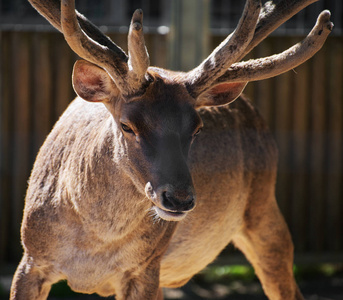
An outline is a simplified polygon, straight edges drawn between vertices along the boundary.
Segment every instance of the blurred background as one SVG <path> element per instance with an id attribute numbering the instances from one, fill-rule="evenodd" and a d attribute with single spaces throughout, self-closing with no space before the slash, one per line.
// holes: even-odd
<path id="1" fill-rule="evenodd" d="M 319 13 L 324 9 L 331 10 L 334 29 L 320 52 L 307 62 L 292 71 L 272 79 L 249 83 L 245 92 L 256 104 L 272 131 L 278 144 L 280 153 L 277 189 L 277 199 L 291 231 L 295 245 L 295 270 L 300 278 L 316 273 L 321 282 L 328 282 L 331 291 L 341 291 L 339 298 L 326 292 L 319 299 L 343 299 L 343 65 L 343 0 L 320 0 L 296 15 L 252 51 L 245 59 L 262 57 L 281 52 L 304 38 L 313 26 Z M 0 264 L 0 294 L 5 294 L 9 281 L 22 255 L 20 240 L 20 227 L 27 181 L 38 150 L 57 119 L 75 96 L 71 84 L 72 67 L 77 58 L 68 47 L 62 36 L 37 13 L 26 0 L 1 0 L 0 5 Z M 131 16 L 135 8 L 143 8 L 145 37 L 152 65 L 177 70 L 190 70 L 202 61 L 235 27 L 241 14 L 245 1 L 223 0 L 76 0 L 77 9 L 95 23 L 121 47 L 127 51 L 126 39 Z M 201 286 L 220 281 L 227 287 L 232 280 L 251 278 L 256 279 L 241 254 L 228 247 L 213 265 L 195 280 L 194 284 L 201 281 Z M 215 299 L 214 295 L 197 293 L 193 290 L 189 299 Z M 168 294 L 171 299 L 187 299 L 187 287 L 178 295 Z M 223 300 L 230 291 L 221 298 L 220 288 L 216 295 Z M 312 294 L 318 295 L 311 287 Z M 228 267 L 231 263 L 237 267 Z"/>

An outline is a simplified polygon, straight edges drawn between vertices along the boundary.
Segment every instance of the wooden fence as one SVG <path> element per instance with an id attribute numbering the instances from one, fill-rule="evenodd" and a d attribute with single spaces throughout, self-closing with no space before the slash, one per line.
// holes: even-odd
<path id="1" fill-rule="evenodd" d="M 343 258 L 343 156 L 343 37 L 332 37 L 315 57 L 295 70 L 276 78 L 248 85 L 246 92 L 257 104 L 273 132 L 279 145 L 280 153 L 279 174 L 277 188 L 278 201 L 292 232 L 297 254 L 314 255 L 316 260 L 334 261 Z M 0 264 L 8 262 L 17 262 L 22 252 L 19 240 L 23 203 L 28 177 L 37 152 L 54 123 L 74 96 L 71 85 L 71 76 L 72 66 L 76 58 L 72 53 L 59 33 L 17 32 L 0 32 L 0 144 Z M 146 38 L 152 64 L 163 67 L 167 66 L 167 37 L 151 33 Z M 301 38 L 271 37 L 254 51 L 253 56 L 258 57 L 282 51 Z M 111 37 L 125 49 L 126 35 L 117 34 Z M 211 37 L 213 47 L 221 41 L 222 37 Z"/>

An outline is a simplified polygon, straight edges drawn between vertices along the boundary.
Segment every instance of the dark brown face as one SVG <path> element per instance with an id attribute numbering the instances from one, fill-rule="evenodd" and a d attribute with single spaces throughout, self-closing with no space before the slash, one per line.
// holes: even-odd
<path id="1" fill-rule="evenodd" d="M 202 124 L 201 120 L 193 106 L 195 101 L 189 96 L 184 87 L 174 83 L 166 83 L 158 76 L 153 83 L 148 87 L 147 91 L 143 97 L 130 101 L 118 103 L 114 110 L 113 114 L 121 134 L 126 163 L 126 171 L 138 188 L 143 190 L 148 198 L 153 202 L 155 211 L 161 219 L 176 221 L 181 220 L 195 205 L 195 194 L 191 176 L 187 163 L 188 153 L 193 140 L 200 131 Z"/>

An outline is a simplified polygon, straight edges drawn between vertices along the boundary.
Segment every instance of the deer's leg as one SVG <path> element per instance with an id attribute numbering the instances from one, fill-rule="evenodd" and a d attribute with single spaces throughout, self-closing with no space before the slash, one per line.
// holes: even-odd
<path id="1" fill-rule="evenodd" d="M 11 289 L 10 300 L 43 300 L 47 299 L 51 286 L 52 282 L 49 282 L 45 273 L 41 270 L 34 266 L 26 254 L 24 256 L 15 273 L 12 284 Z"/>
<path id="2" fill-rule="evenodd" d="M 293 245 L 288 228 L 279 210 L 274 197 L 263 204 L 264 205 L 253 206 L 247 209 L 245 216 L 245 225 L 241 232 L 233 239 L 236 246 L 244 253 L 246 257 L 252 264 L 258 277 L 259 277 L 265 293 L 269 299 L 278 300 L 304 300 L 296 284 L 293 274 Z"/>
<path id="3" fill-rule="evenodd" d="M 163 293 L 163 289 L 161 288 L 159 288 L 158 293 L 156 300 L 163 300 L 164 298 Z"/>
<path id="4" fill-rule="evenodd" d="M 160 260 L 153 262 L 137 274 L 135 271 L 131 272 L 126 272 L 123 277 L 119 287 L 118 285 L 115 292 L 117 292 L 116 297 L 117 300 L 134 300 L 138 299 L 151 300 L 162 300 L 163 298 L 162 290 L 159 287 L 159 280 Z"/>

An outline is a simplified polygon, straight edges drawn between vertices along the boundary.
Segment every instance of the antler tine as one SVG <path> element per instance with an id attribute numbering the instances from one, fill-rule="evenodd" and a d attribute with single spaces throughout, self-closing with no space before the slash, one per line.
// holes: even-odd
<path id="1" fill-rule="evenodd" d="M 145 45 L 142 27 L 143 14 L 141 10 L 137 10 L 133 16 L 130 28 L 129 37 L 129 58 L 123 50 L 114 43 L 86 18 L 75 10 L 75 0 L 29 0 L 34 7 L 56 28 L 63 33 L 68 44 L 75 53 L 88 61 L 93 63 L 106 70 L 117 86 L 124 98 L 129 95 L 142 93 L 148 81 L 146 76 L 149 65 L 149 57 Z"/>
<path id="2" fill-rule="evenodd" d="M 196 68 L 186 74 L 186 81 L 185 83 L 191 96 L 196 97 L 209 87 L 219 77 L 223 74 L 232 63 L 236 62 L 250 42 L 253 37 L 261 6 L 260 0 L 247 0 L 242 16 L 233 34 L 229 36 L 212 52 L 210 56 L 206 59 Z"/>
<path id="3" fill-rule="evenodd" d="M 254 36 L 249 44 L 245 49 L 241 56 L 237 61 L 241 59 L 251 51 L 255 47 L 262 41 L 271 33 L 288 20 L 293 16 L 309 5 L 319 0 L 305 0 L 301 1 L 297 0 L 290 0 L 284 1 L 284 0 L 277 3 L 273 1 L 269 1 L 265 3 L 261 10 L 260 15 L 255 31 Z"/>
<path id="4" fill-rule="evenodd" d="M 98 43 L 107 47 L 116 53 L 123 60 L 127 61 L 128 58 L 124 51 L 119 47 L 109 38 L 105 35 L 92 23 L 85 17 L 76 10 L 77 19 L 83 31 L 91 38 Z M 41 14 L 58 30 L 62 33 L 61 22 L 61 5 L 59 0 L 29 0 L 32 6 Z"/>
<path id="5" fill-rule="evenodd" d="M 143 33 L 143 12 L 141 9 L 137 9 L 134 13 L 131 21 L 128 38 L 128 45 L 129 59 L 128 63 L 130 71 L 132 71 L 136 78 L 137 76 L 136 82 L 140 84 L 145 81 L 146 72 L 150 64 L 149 57 L 145 44 Z"/>
<path id="6" fill-rule="evenodd" d="M 128 84 L 127 80 L 128 70 L 128 66 L 126 62 L 114 52 L 105 46 L 101 45 L 86 35 L 81 29 L 76 16 L 74 0 L 61 0 L 61 25 L 62 31 L 67 42 L 73 51 L 81 57 L 101 67 L 107 71 L 123 94 L 130 93 L 132 88 Z"/>
<path id="7" fill-rule="evenodd" d="M 261 80 L 276 76 L 296 67 L 304 62 L 314 55 L 323 45 L 326 39 L 333 28 L 333 24 L 330 20 L 331 13 L 326 9 L 320 14 L 314 27 L 305 39 L 282 53 L 259 59 L 255 59 L 244 62 L 235 63 L 228 69 L 226 73 L 215 81 L 215 85 L 224 82 L 240 82 Z"/>

